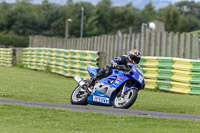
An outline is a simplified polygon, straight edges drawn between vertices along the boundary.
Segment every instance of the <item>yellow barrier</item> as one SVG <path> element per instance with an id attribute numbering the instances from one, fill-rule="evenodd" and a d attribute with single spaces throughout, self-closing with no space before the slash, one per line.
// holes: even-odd
<path id="1" fill-rule="evenodd" d="M 13 66 L 13 53 L 12 49 L 8 48 L 0 48 L 0 65 L 3 66 Z"/>
<path id="2" fill-rule="evenodd" d="M 80 76 L 83 78 L 89 78 L 89 75 L 86 69 L 88 65 L 95 66 L 97 66 L 99 57 L 98 52 L 94 51 L 71 50 L 60 49 L 44 48 L 25 48 L 23 54 L 23 62 L 24 66 L 33 69 L 41 70 L 50 69 L 51 72 L 57 73 L 66 76 L 74 77 L 75 76 Z"/>
<path id="3" fill-rule="evenodd" d="M 174 92 L 190 94 L 200 94 L 200 60 L 183 59 L 179 58 L 163 57 L 142 57 L 141 64 L 140 64 L 143 70 L 145 79 L 146 86 L 145 88 L 152 89 L 159 88 L 157 89 L 164 90 Z"/>

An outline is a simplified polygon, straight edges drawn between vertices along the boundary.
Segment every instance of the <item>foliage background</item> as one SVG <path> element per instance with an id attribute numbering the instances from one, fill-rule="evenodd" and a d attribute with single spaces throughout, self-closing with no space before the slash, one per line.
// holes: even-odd
<path id="1" fill-rule="evenodd" d="M 67 0 L 66 4 L 62 5 L 59 5 L 51 3 L 47 0 L 43 0 L 42 4 L 32 4 L 30 0 L 19 0 L 12 4 L 6 3 L 6 1 L 0 2 L 0 32 L 4 34 L 15 34 L 24 36 L 35 35 L 55 36 L 60 37 L 65 37 L 65 27 L 66 19 L 71 18 L 74 22 L 69 23 L 70 37 L 80 37 L 81 19 L 81 8 L 84 7 L 84 27 L 83 36 L 85 37 L 106 34 L 115 34 L 119 30 L 124 33 L 129 32 L 130 27 L 133 32 L 139 32 L 141 28 L 141 23 L 147 23 L 153 20 L 159 20 L 164 22 L 166 26 L 166 31 L 183 32 L 188 32 L 200 29 L 200 2 L 190 1 L 183 1 L 179 2 L 174 5 L 170 4 L 166 7 L 156 10 L 151 2 L 146 5 L 144 9 L 140 10 L 133 7 L 134 3 L 129 3 L 122 7 L 112 6 L 112 0 L 101 0 L 97 5 L 93 5 L 87 2 L 78 2 L 74 3 L 73 0 Z"/>
<path id="2" fill-rule="evenodd" d="M 11 34 L 4 34 L 0 33 L 0 45 L 3 45 L 7 47 L 11 46 L 16 47 L 28 47 L 29 38 L 26 36 L 22 36 Z"/>

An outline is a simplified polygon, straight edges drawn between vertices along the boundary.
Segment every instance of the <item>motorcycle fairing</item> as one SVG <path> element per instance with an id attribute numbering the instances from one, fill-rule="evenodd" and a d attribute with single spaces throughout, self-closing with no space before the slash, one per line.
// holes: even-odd
<path id="1" fill-rule="evenodd" d="M 127 76 L 131 78 L 130 79 L 136 83 L 136 87 L 139 89 L 143 89 L 144 82 L 144 78 L 143 73 L 140 71 L 141 70 L 136 68 L 135 70 L 133 67 L 133 70 L 132 68 Z"/>
<path id="2" fill-rule="evenodd" d="M 113 91 L 117 89 L 113 87 L 112 87 L 109 85 L 102 83 L 96 83 L 94 87 L 94 89 L 99 91 L 106 95 L 106 96 L 111 97 Z"/>
<path id="3" fill-rule="evenodd" d="M 140 90 L 138 88 L 131 84 L 132 85 L 127 84 L 125 87 L 124 92 L 123 90 L 124 93 L 129 90 L 133 88 L 137 90 Z"/>
<path id="4" fill-rule="evenodd" d="M 113 96 L 113 92 L 120 86 L 124 84 L 128 79 L 127 77 L 121 74 L 117 75 L 111 75 L 106 78 L 103 79 L 96 84 L 95 83 L 94 89 L 97 90 L 88 97 L 88 102 L 91 104 L 105 105 L 112 106 L 113 104 L 113 100 L 110 99 L 114 98 L 111 96 Z"/>
<path id="5" fill-rule="evenodd" d="M 88 102 L 91 104 L 101 105 L 112 106 L 112 103 L 110 97 L 105 95 L 105 94 L 98 90 L 97 89 L 95 93 L 91 93 L 91 94 L 88 98 Z"/>
<path id="6" fill-rule="evenodd" d="M 87 70 L 90 76 L 92 77 L 97 74 L 98 70 L 100 70 L 100 68 L 92 66 L 87 66 Z"/>
<path id="7" fill-rule="evenodd" d="M 111 75 L 105 78 L 98 82 L 100 83 L 104 83 L 106 85 L 110 85 L 111 89 L 113 86 L 113 88 L 117 88 L 121 86 L 124 82 L 126 82 L 129 78 L 124 75 L 120 74 L 114 74 L 116 75 Z"/>

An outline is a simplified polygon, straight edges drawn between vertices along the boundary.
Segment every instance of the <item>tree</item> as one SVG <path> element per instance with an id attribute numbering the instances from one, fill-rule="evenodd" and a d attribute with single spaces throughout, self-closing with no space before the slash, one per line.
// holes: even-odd
<path id="1" fill-rule="evenodd" d="M 200 21 L 196 16 L 195 18 L 195 15 L 190 14 L 186 16 L 187 21 L 188 19 L 189 30 L 187 31 L 192 31 L 199 30 L 200 29 L 200 25 L 199 21 Z"/>
<path id="2" fill-rule="evenodd" d="M 199 11 L 200 13 L 200 3 L 196 3 L 195 1 L 181 1 L 183 2 L 179 2 L 175 4 L 176 7 L 179 11 L 181 15 L 181 19 L 183 20 L 180 20 L 179 26 L 183 26 L 182 27 L 181 31 L 191 31 L 198 30 L 200 29 L 200 25 L 199 21 L 200 17 Z"/>
<path id="3" fill-rule="evenodd" d="M 95 7 L 90 3 L 85 3 L 83 4 L 84 8 L 84 26 L 83 35 L 87 37 L 88 36 L 97 35 L 98 30 L 97 26 L 98 22 L 97 18 L 96 13 Z"/>
<path id="4" fill-rule="evenodd" d="M 51 25 L 56 18 L 57 18 L 56 15 L 58 14 L 55 14 L 56 10 L 57 9 L 54 9 L 53 5 L 51 3 L 50 4 L 48 0 L 43 0 L 42 3 L 42 5 L 38 8 L 37 13 L 37 22 L 38 20 L 37 24 L 38 22 L 37 30 L 40 34 L 45 35 L 51 35 L 51 30 L 50 32 L 51 26 Z"/>
<path id="5" fill-rule="evenodd" d="M 145 8 L 141 11 L 141 15 L 143 22 L 144 23 L 148 23 L 149 22 L 157 19 L 157 12 L 155 11 L 155 7 L 153 6 L 151 2 L 149 3 L 146 5 L 145 4 Z"/>
<path id="6" fill-rule="evenodd" d="M 98 32 L 98 34 L 106 34 L 110 32 L 111 30 L 112 32 L 112 26 L 111 28 L 112 22 L 111 18 L 110 20 L 112 14 L 111 13 L 111 0 L 101 0 L 96 7 L 96 12 L 98 24 L 97 22 Z"/>
<path id="7" fill-rule="evenodd" d="M 200 22 L 199 24 L 200 16 L 200 2 L 190 1 L 182 1 L 175 4 L 175 6 L 171 5 L 171 4 L 164 8 L 162 8 L 157 12 L 151 2 L 147 4 L 143 10 L 138 10 L 133 7 L 132 3 L 129 3 L 124 6 L 117 7 L 112 5 L 111 0 L 102 0 L 95 6 L 90 3 L 86 2 L 78 2 L 74 3 L 73 0 L 67 0 L 65 5 L 58 5 L 50 3 L 48 0 L 43 0 L 41 5 L 33 4 L 32 5 L 31 0 L 17 0 L 15 4 L 9 4 L 5 2 L 7 1 L 0 2 L 0 32 L 9 33 L 13 33 L 21 35 L 34 35 L 36 34 L 50 36 L 58 36 L 65 37 L 65 32 L 66 20 L 71 18 L 73 22 L 69 23 L 69 27 L 70 37 L 80 37 L 81 23 L 81 8 L 84 7 L 84 25 L 83 36 L 85 37 L 97 35 L 108 34 L 115 34 L 119 30 L 123 32 L 128 32 L 129 27 L 133 27 L 133 31 L 139 32 L 141 28 L 141 23 L 147 23 L 154 20 L 158 19 L 166 24 L 166 30 L 170 31 L 174 31 L 185 32 L 200 29 Z"/>
<path id="8" fill-rule="evenodd" d="M 15 5 L 9 10 L 6 19 L 7 17 L 7 27 L 6 27 L 9 32 L 12 32 L 21 35 L 27 35 L 34 34 L 34 28 L 36 24 L 35 17 L 33 13 L 33 9 L 31 5 L 29 0 L 24 0 L 20 1 L 17 1 Z"/>
<path id="9" fill-rule="evenodd" d="M 73 5 L 73 3 L 74 5 L 73 0 L 67 0 L 66 4 L 69 6 Z"/>
<path id="10" fill-rule="evenodd" d="M 66 4 L 63 6 L 59 6 L 56 14 L 54 14 L 58 17 L 51 23 L 51 31 L 54 36 L 63 36 L 63 37 L 65 36 L 65 32 L 66 20 L 70 18 L 71 18 L 73 22 L 69 24 L 71 25 L 69 27 L 70 35 L 73 35 L 72 31 L 74 30 L 73 26 L 76 21 L 75 19 L 76 13 L 74 15 L 73 11 L 75 7 L 75 3 L 74 5 L 73 0 L 67 0 Z"/>
<path id="11" fill-rule="evenodd" d="M 185 16 L 181 15 L 179 18 L 178 24 L 177 27 L 177 31 L 182 32 L 189 32 L 190 31 L 190 27 L 189 22 L 187 18 Z"/>
<path id="12" fill-rule="evenodd" d="M 177 28 L 179 21 L 179 15 L 180 17 L 178 10 L 175 8 L 174 7 L 172 4 L 169 4 L 168 6 L 159 10 L 159 16 L 161 21 L 165 23 L 165 27 L 167 31 L 178 31 L 178 26 Z"/>
<path id="13" fill-rule="evenodd" d="M 134 23 L 135 19 L 135 15 L 134 10 L 132 4 L 133 3 L 129 3 L 123 7 L 117 8 L 112 8 L 111 11 L 111 19 L 113 23 L 112 24 L 112 32 L 116 33 L 119 30 L 125 30 L 129 29 L 130 26 L 131 28 Z"/>
<path id="14" fill-rule="evenodd" d="M 179 10 L 182 15 L 187 15 L 191 14 L 199 18 L 200 18 L 200 13 L 199 15 L 200 9 L 200 2 L 198 3 L 197 3 L 194 1 L 182 1 L 175 4 L 175 5 L 178 10 Z"/>
<path id="15" fill-rule="evenodd" d="M 7 1 L 2 1 L 4 2 L 0 3 L 0 31 L 8 30 L 6 29 L 7 25 L 7 21 L 6 23 L 7 17 L 8 10 L 10 10 L 10 8 L 8 3 L 5 2 Z"/>

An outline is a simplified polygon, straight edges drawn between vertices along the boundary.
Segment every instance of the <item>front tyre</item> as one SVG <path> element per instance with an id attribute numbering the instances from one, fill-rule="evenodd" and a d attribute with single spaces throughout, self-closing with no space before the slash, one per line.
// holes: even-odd
<path id="1" fill-rule="evenodd" d="M 88 104 L 87 100 L 88 96 L 87 92 L 83 89 L 82 88 L 81 86 L 77 86 L 74 90 L 71 95 L 71 104 L 76 105 L 87 105 Z"/>
<path id="2" fill-rule="evenodd" d="M 132 88 L 133 89 L 131 89 L 126 92 L 125 93 L 123 97 L 121 94 L 121 92 L 119 92 L 119 94 L 115 97 L 114 102 L 113 104 L 114 108 L 118 108 L 127 109 L 131 106 L 132 106 L 134 102 L 135 102 L 137 98 L 138 92 L 137 90 Z"/>

